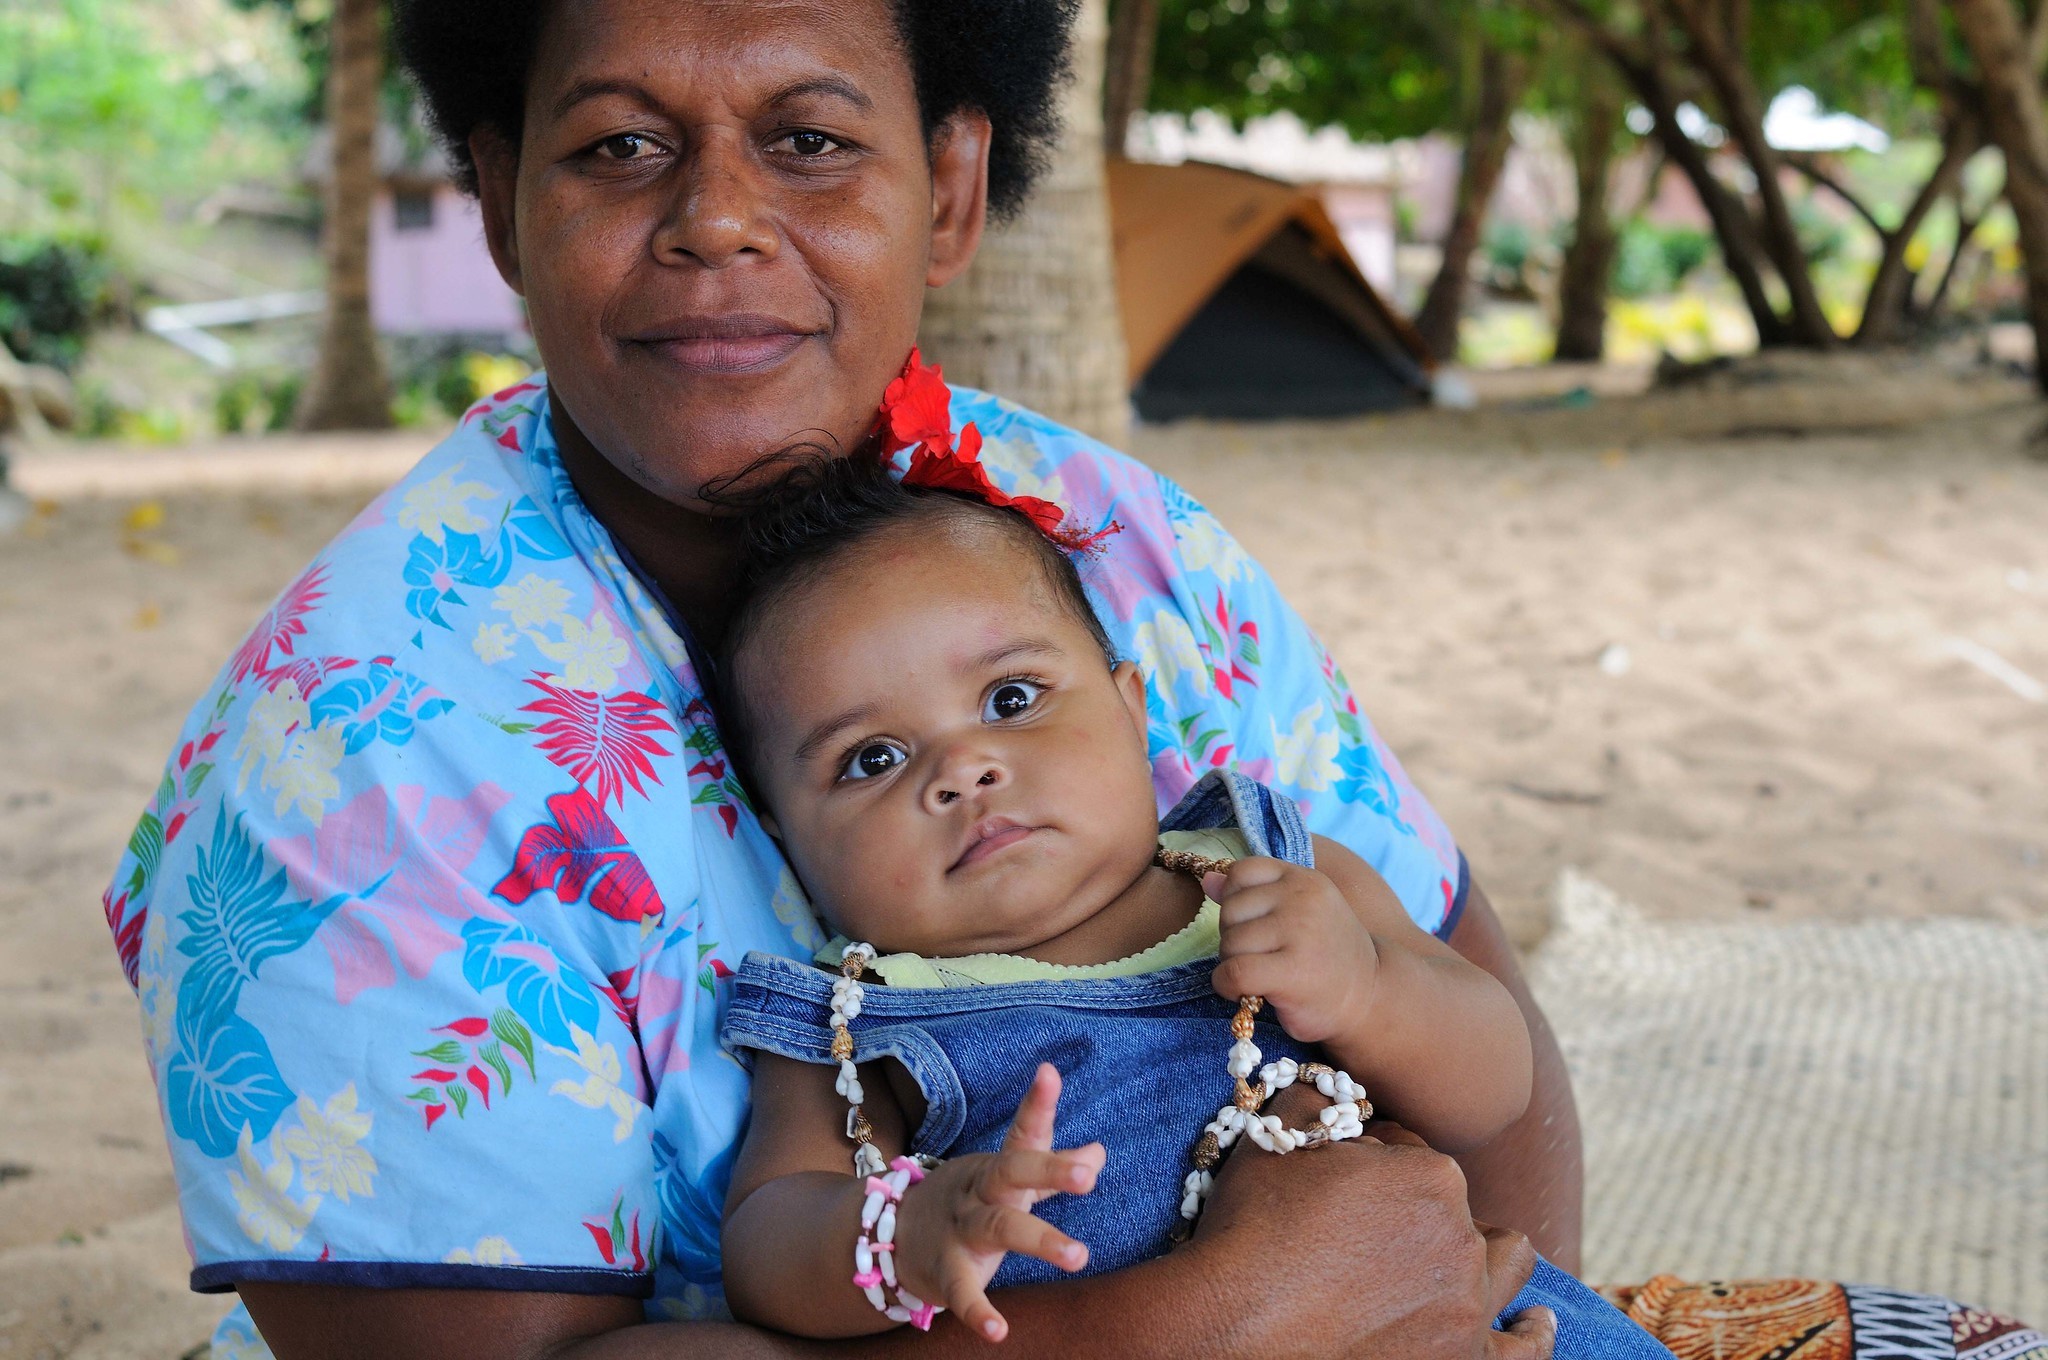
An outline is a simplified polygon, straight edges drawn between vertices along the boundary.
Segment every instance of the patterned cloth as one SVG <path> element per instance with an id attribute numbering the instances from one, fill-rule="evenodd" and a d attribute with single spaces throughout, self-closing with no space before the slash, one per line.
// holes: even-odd
<path id="1" fill-rule="evenodd" d="M 139 999 L 199 1289 L 224 1290 L 236 1279 L 601 1292 L 651 1296 L 651 1317 L 718 1315 L 720 1209 L 747 1100 L 747 1075 L 716 1043 L 732 962 L 751 949 L 804 958 L 823 941 L 806 903 L 729 770 L 685 641 L 571 487 L 553 442 L 539 379 L 493 396 L 333 542 L 267 613 L 192 713 L 106 896 L 108 921 Z M 1285 791 L 1320 830 L 1373 863 L 1424 929 L 1442 928 L 1460 905 L 1463 865 L 1448 833 L 1373 733 L 1327 653 L 1228 534 L 1178 487 L 1125 457 L 992 397 L 959 391 L 954 419 L 979 423 L 990 468 L 1009 491 L 1055 498 L 1082 520 L 1126 526 L 1084 570 L 1107 627 L 1148 679 L 1156 791 L 1168 807 L 1206 770 L 1229 764 Z M 222 1330 L 219 1354 L 256 1343 L 240 1315 Z"/>
<path id="2" fill-rule="evenodd" d="M 1673 1351 L 1676 1360 L 2048 1360 L 2048 1337 L 2013 1320 L 1972 1309 L 1946 1298 L 1875 1287 L 1800 1280 L 1687 1283 L 1670 1276 L 1658 1276 L 1643 1286 L 1602 1291 Z"/>

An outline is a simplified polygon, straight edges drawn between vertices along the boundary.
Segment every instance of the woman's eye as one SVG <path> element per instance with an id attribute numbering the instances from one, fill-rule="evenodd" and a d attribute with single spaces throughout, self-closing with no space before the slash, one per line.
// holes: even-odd
<path id="1" fill-rule="evenodd" d="M 841 774 L 842 779 L 855 780 L 873 778 L 885 774 L 906 760 L 907 756 L 901 747 L 885 742 L 873 742 L 861 747 L 850 756 Z"/>
<path id="2" fill-rule="evenodd" d="M 1018 717 L 1029 711 L 1043 693 L 1043 688 L 1033 682 L 1014 680 L 1004 682 L 991 691 L 984 704 L 982 718 L 983 722 L 997 722 Z"/>
<path id="3" fill-rule="evenodd" d="M 825 155 L 839 148 L 839 144 L 827 135 L 813 131 L 800 131 L 789 134 L 783 141 L 798 158 L 812 158 Z"/>
<path id="4" fill-rule="evenodd" d="M 626 133 L 606 138 L 598 144 L 597 150 L 607 158 L 622 161 L 645 158 L 641 153 L 651 151 L 654 145 L 650 139 L 640 134 Z"/>

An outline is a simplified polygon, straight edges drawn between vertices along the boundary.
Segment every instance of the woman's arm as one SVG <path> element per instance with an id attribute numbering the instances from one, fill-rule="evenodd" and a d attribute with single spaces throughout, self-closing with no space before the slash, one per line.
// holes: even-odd
<path id="1" fill-rule="evenodd" d="M 1501 922 L 1476 881 L 1468 885 L 1466 907 L 1448 942 L 1465 958 L 1495 976 L 1514 998 L 1529 1029 L 1533 1059 L 1531 1095 L 1526 1112 L 1490 1142 L 1457 1158 L 1470 1182 L 1470 1202 L 1474 1216 L 1524 1232 L 1542 1255 L 1568 1273 L 1579 1273 L 1583 1199 L 1583 1162 L 1579 1123 L 1568 1069 L 1551 1028 L 1534 999 Z"/>
<path id="2" fill-rule="evenodd" d="M 1551 1360 L 1553 1331 L 1547 1319 L 1529 1318 L 1505 1335 L 1488 1328 L 1526 1282 L 1535 1259 L 1519 1235 L 1475 1227 L 1465 1209 L 1465 1181 L 1451 1160 L 1375 1127 L 1389 1142 L 1364 1139 L 1293 1157 L 1234 1157 L 1225 1162 L 1195 1240 L 1162 1258 L 1113 1274 L 1001 1293 L 1015 1354 L 1112 1354 L 1137 1360 L 1195 1355 L 1261 1360 L 1275 1354 L 1343 1355 L 1356 1360 Z M 987 1357 L 987 1345 L 947 1316 L 926 1337 L 903 1331 L 842 1343 L 805 1342 L 733 1324 L 642 1324 L 641 1304 L 630 1299 L 466 1291 L 409 1291 L 249 1283 L 240 1289 L 278 1360 L 347 1360 L 370 1354 L 390 1360 L 683 1360 L 687 1357 Z M 1278 1111 L 1292 1122 L 1313 1117 L 1313 1094 L 1288 1091 Z M 1303 1251 L 1305 1242 L 1341 1249 Z"/>

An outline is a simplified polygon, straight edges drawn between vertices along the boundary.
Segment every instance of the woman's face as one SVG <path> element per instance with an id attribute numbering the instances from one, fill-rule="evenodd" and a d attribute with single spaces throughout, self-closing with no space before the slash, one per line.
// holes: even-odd
<path id="1" fill-rule="evenodd" d="M 568 444 L 579 434 L 627 477 L 668 502 L 701 509 L 700 488 L 800 439 L 850 449 L 868 432 L 880 395 L 914 342 L 925 288 L 950 280 L 972 257 L 985 212 L 987 122 L 975 116 L 948 124 L 933 155 L 921 126 L 911 70 L 888 0 L 584 0 L 554 6 L 539 43 L 526 97 L 524 135 L 515 149 L 487 131 L 474 140 L 490 245 L 507 280 L 524 295 Z"/>

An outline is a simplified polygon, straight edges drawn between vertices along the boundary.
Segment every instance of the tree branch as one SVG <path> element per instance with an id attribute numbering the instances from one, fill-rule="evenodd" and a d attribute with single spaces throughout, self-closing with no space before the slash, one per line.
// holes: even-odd
<path id="1" fill-rule="evenodd" d="M 1892 233 L 1863 201 L 1858 197 L 1836 176 L 1829 171 L 1812 154 L 1792 151 L 1781 151 L 1779 155 L 1784 164 L 1798 172 L 1815 184 L 1829 191 L 1854 211 L 1883 240 L 1889 240 Z"/>

